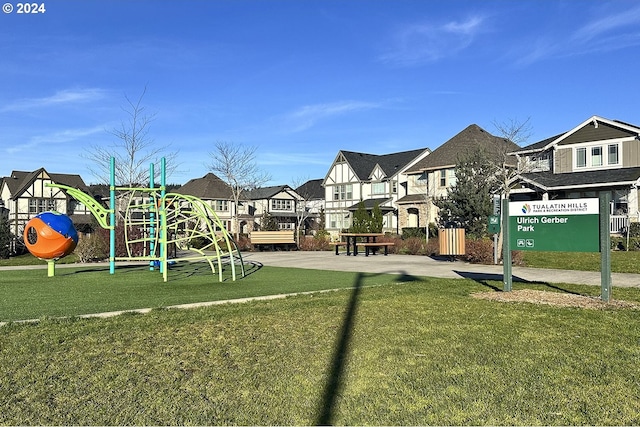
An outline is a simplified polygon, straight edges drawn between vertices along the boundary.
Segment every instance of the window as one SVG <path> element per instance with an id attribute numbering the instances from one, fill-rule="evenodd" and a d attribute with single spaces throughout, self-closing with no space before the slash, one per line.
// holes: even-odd
<path id="1" fill-rule="evenodd" d="M 384 194 L 385 192 L 385 183 L 383 182 L 372 183 L 372 194 Z"/>
<path id="2" fill-rule="evenodd" d="M 53 211 L 57 210 L 56 207 L 56 202 L 54 199 L 36 198 L 29 198 L 29 214 L 37 214 L 48 211 Z"/>
<path id="3" fill-rule="evenodd" d="M 607 164 L 612 165 L 616 165 L 619 163 L 618 156 L 618 145 L 616 144 L 610 144 L 608 147 L 608 159 Z"/>
<path id="4" fill-rule="evenodd" d="M 334 189 L 333 200 L 342 200 L 351 199 L 353 198 L 352 193 L 352 184 L 345 184 L 341 185 L 338 185 L 334 186 Z"/>
<path id="5" fill-rule="evenodd" d="M 606 148 L 602 145 L 596 145 L 588 147 L 580 147 L 575 149 L 575 168 L 599 168 L 605 166 L 616 165 L 620 164 L 620 151 L 619 144 L 608 144 Z"/>
<path id="6" fill-rule="evenodd" d="M 441 170 L 440 173 L 440 186 L 442 187 L 446 187 L 446 170 Z"/>
<path id="7" fill-rule="evenodd" d="M 228 201 L 226 200 L 216 200 L 215 203 L 215 210 L 218 211 L 227 211 L 229 210 L 228 205 Z"/>
<path id="8" fill-rule="evenodd" d="M 602 155 L 602 149 L 601 145 L 596 147 L 592 147 L 591 150 L 591 165 L 594 166 L 602 166 L 603 162 Z"/>
<path id="9" fill-rule="evenodd" d="M 391 181 L 392 193 L 396 194 L 398 191 L 398 182 L 396 180 L 392 180 L 394 181 Z"/>
<path id="10" fill-rule="evenodd" d="M 440 187 L 451 187 L 455 186 L 456 183 L 455 170 L 454 168 L 440 170 Z"/>
<path id="11" fill-rule="evenodd" d="M 271 209 L 274 210 L 287 211 L 291 211 L 292 209 L 292 200 L 272 199 L 271 202 Z"/>
<path id="12" fill-rule="evenodd" d="M 578 148 L 576 151 L 576 166 L 579 167 L 586 167 L 586 148 Z"/>

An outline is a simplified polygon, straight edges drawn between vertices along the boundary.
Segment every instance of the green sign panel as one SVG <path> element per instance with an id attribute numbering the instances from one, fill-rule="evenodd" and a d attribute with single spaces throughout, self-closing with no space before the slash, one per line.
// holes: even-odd
<path id="1" fill-rule="evenodd" d="M 589 252 L 600 252 L 599 219 L 599 199 L 595 198 L 587 199 L 571 199 L 547 201 L 509 202 L 509 242 L 512 250 Z"/>
<path id="2" fill-rule="evenodd" d="M 491 234 L 498 234 L 500 231 L 500 216 L 498 215 L 490 215 L 488 218 L 488 232 Z"/>

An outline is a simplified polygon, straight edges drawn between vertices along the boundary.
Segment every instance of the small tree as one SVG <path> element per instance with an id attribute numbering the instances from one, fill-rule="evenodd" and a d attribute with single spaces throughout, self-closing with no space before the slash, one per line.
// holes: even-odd
<path id="1" fill-rule="evenodd" d="M 383 216 L 382 212 L 378 203 L 376 203 L 372 211 L 370 223 L 369 232 L 378 233 L 382 233 L 383 223 Z"/>
<path id="2" fill-rule="evenodd" d="M 492 202 L 491 195 L 496 192 L 500 185 L 497 177 L 498 170 L 494 162 L 489 158 L 484 150 L 478 149 L 468 153 L 459 159 L 455 169 L 456 185 L 449 188 L 447 192 L 447 196 L 434 200 L 434 204 L 440 209 L 440 220 L 443 226 L 448 222 L 459 222 L 471 237 L 483 237 L 486 233 L 488 216 L 492 214 Z"/>
<path id="3" fill-rule="evenodd" d="M 349 231 L 353 233 L 365 233 L 369 231 L 370 223 L 371 219 L 366 209 L 363 201 L 360 201 L 358 205 L 357 209 L 354 214 L 352 224 Z"/>
<path id="4" fill-rule="evenodd" d="M 9 258 L 11 253 L 10 249 L 12 237 L 12 233 L 10 231 L 10 227 L 8 221 L 0 210 L 0 259 L 5 259 Z"/>
<path id="5" fill-rule="evenodd" d="M 260 226 L 261 231 L 276 231 L 280 228 L 277 221 L 270 213 L 265 211 L 262 215 L 261 217 L 261 221 Z"/>

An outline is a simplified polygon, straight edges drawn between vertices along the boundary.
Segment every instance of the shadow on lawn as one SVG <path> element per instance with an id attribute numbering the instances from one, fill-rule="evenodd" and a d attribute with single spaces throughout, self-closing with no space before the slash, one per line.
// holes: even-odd
<path id="1" fill-rule="evenodd" d="M 209 264 L 203 260 L 198 262 L 180 262 L 168 265 L 168 276 L 169 280 L 178 280 L 182 278 L 201 276 L 210 276 L 215 275 L 217 281 L 217 272 L 213 274 Z M 122 274 L 143 273 L 160 274 L 160 269 L 156 265 L 152 271 L 150 265 L 134 264 L 116 265 L 115 275 Z M 94 267 L 89 267 L 71 271 L 65 271 L 61 269 L 56 272 L 56 276 L 73 275 L 88 273 L 95 273 L 100 272 L 109 275 L 109 265 L 100 264 Z M 258 271 L 264 266 L 260 263 L 256 262 L 249 262 L 244 264 L 245 277 Z M 231 268 L 228 262 L 223 262 L 223 274 L 229 272 L 228 277 L 224 276 L 223 281 L 231 280 Z M 238 279 L 242 279 L 241 272 L 241 266 L 236 263 L 236 272 Z M 217 261 L 214 265 L 216 269 L 218 268 Z"/>
<path id="2" fill-rule="evenodd" d="M 497 291 L 502 291 L 504 289 L 488 282 L 503 282 L 503 274 L 481 273 L 458 271 L 454 270 L 454 272 L 464 278 L 473 280 L 482 285 Z M 578 295 L 582 295 L 581 293 L 573 291 L 564 287 L 546 282 L 529 281 L 525 279 L 516 276 L 512 276 L 513 282 L 544 286 L 559 291 L 570 294 Z"/>
<path id="3" fill-rule="evenodd" d="M 332 425 L 334 420 L 336 397 L 340 395 L 344 386 L 343 378 L 345 366 L 349 356 L 349 348 L 355 323 L 360 293 L 365 279 L 381 275 L 383 273 L 363 273 L 361 272 L 356 275 L 355 281 L 343 320 L 341 329 L 336 344 L 325 389 L 320 404 L 319 413 L 316 425 L 323 426 Z M 403 271 L 398 278 L 398 282 L 408 282 L 421 280 Z"/>

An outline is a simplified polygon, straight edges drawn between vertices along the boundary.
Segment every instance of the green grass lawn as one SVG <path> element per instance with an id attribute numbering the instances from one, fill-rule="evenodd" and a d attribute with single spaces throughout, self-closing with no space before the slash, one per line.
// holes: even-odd
<path id="1" fill-rule="evenodd" d="M 600 253 L 557 252 L 522 251 L 524 262 L 526 267 L 547 268 L 586 271 L 600 271 Z M 612 272 L 625 273 L 640 273 L 640 251 L 611 251 L 611 268 Z"/>
<path id="2" fill-rule="evenodd" d="M 351 286 L 356 273 L 291 269 L 246 265 L 246 277 L 232 282 L 228 265 L 225 270 L 225 281 L 219 283 L 217 274 L 212 274 L 207 262 L 182 263 L 170 268 L 168 273 L 169 281 L 164 283 L 160 273 L 149 271 L 148 266 L 130 267 L 118 267 L 113 275 L 109 274 L 109 266 L 101 263 L 91 267 L 58 268 L 54 277 L 47 277 L 47 270 L 31 270 L 1 271 L 0 276 L 0 321 L 6 321 L 79 315 L 113 311 L 164 307 L 181 304 L 331 289 Z M 367 285 L 384 284 L 394 280 L 392 276 L 378 276 L 367 280 Z"/>
<path id="3" fill-rule="evenodd" d="M 327 281 L 334 288 L 350 288 L 333 292 L 188 310 L 155 310 L 145 315 L 125 315 L 107 319 L 46 320 L 33 324 L 10 324 L 0 329 L 0 424 L 7 425 L 231 425 L 463 425 L 636 425 L 640 423 L 640 357 L 638 311 L 629 309 L 584 310 L 523 303 L 503 303 L 472 298 L 474 292 L 493 292 L 501 283 L 480 283 L 467 279 L 436 279 L 262 268 L 243 281 L 223 283 L 220 288 L 272 286 L 288 290 L 291 282 L 314 285 Z M 597 286 L 527 284 L 526 288 L 592 294 Z M 619 289 L 616 298 L 640 302 L 640 289 Z M 516 282 L 514 291 L 526 286 Z"/>

